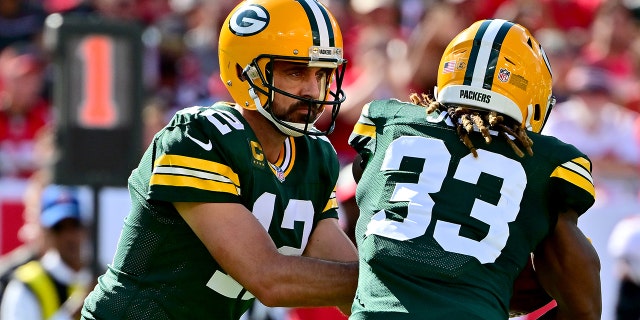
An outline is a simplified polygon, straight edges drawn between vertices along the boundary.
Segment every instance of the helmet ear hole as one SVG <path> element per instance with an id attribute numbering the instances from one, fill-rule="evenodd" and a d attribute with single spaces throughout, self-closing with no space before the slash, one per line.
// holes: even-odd
<path id="1" fill-rule="evenodd" d="M 538 121 L 541 120 L 541 108 L 539 104 L 536 104 L 534 107 L 534 112 L 533 119 L 534 121 Z"/>
<path id="2" fill-rule="evenodd" d="M 237 76 L 241 81 L 245 81 L 246 80 L 243 74 L 243 67 L 236 63 L 236 72 Z"/>

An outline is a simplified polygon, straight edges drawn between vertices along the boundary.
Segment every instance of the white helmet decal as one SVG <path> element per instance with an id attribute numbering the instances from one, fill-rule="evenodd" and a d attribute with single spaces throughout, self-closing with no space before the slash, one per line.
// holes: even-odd
<path id="1" fill-rule="evenodd" d="M 251 4 L 237 10 L 230 19 L 229 23 L 229 27 L 232 33 L 239 36 L 250 36 L 259 33 L 267 27 L 270 19 L 269 14 L 262 6 Z"/>

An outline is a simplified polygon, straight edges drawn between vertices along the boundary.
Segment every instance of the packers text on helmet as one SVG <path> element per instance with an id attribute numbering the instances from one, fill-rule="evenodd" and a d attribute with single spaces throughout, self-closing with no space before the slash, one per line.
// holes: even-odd
<path id="1" fill-rule="evenodd" d="M 436 98 L 440 103 L 461 105 L 495 111 L 512 118 L 528 130 L 540 133 L 555 102 L 552 92 L 552 71 L 545 52 L 527 29 L 520 25 L 506 20 L 495 19 L 478 21 L 456 36 L 446 48 L 439 65 Z"/>

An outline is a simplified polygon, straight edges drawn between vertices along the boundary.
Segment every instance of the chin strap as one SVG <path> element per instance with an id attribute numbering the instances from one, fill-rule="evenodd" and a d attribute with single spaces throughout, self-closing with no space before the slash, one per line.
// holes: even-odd
<path id="1" fill-rule="evenodd" d="M 249 88 L 249 93 L 254 102 L 257 110 L 266 118 L 280 130 L 283 134 L 295 137 L 299 137 L 304 135 L 305 124 L 295 123 L 283 121 L 282 122 L 288 125 L 296 128 L 301 131 L 297 131 L 286 127 L 281 124 L 274 118 L 270 112 L 265 109 L 262 105 L 259 97 L 253 88 Z M 313 124 L 308 124 L 307 128 L 313 127 Z"/>

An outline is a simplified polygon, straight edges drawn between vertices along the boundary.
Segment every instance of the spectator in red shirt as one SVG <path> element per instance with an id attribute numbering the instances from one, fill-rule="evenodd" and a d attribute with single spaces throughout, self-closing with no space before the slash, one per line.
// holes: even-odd
<path id="1" fill-rule="evenodd" d="M 20 44 L 15 44 L 4 49 L 0 54 L 0 177 L 28 178 L 40 166 L 34 152 L 36 138 L 39 132 L 49 124 L 51 120 L 50 102 L 41 95 L 44 82 L 43 78 L 45 65 L 41 57 L 27 46 Z"/>

